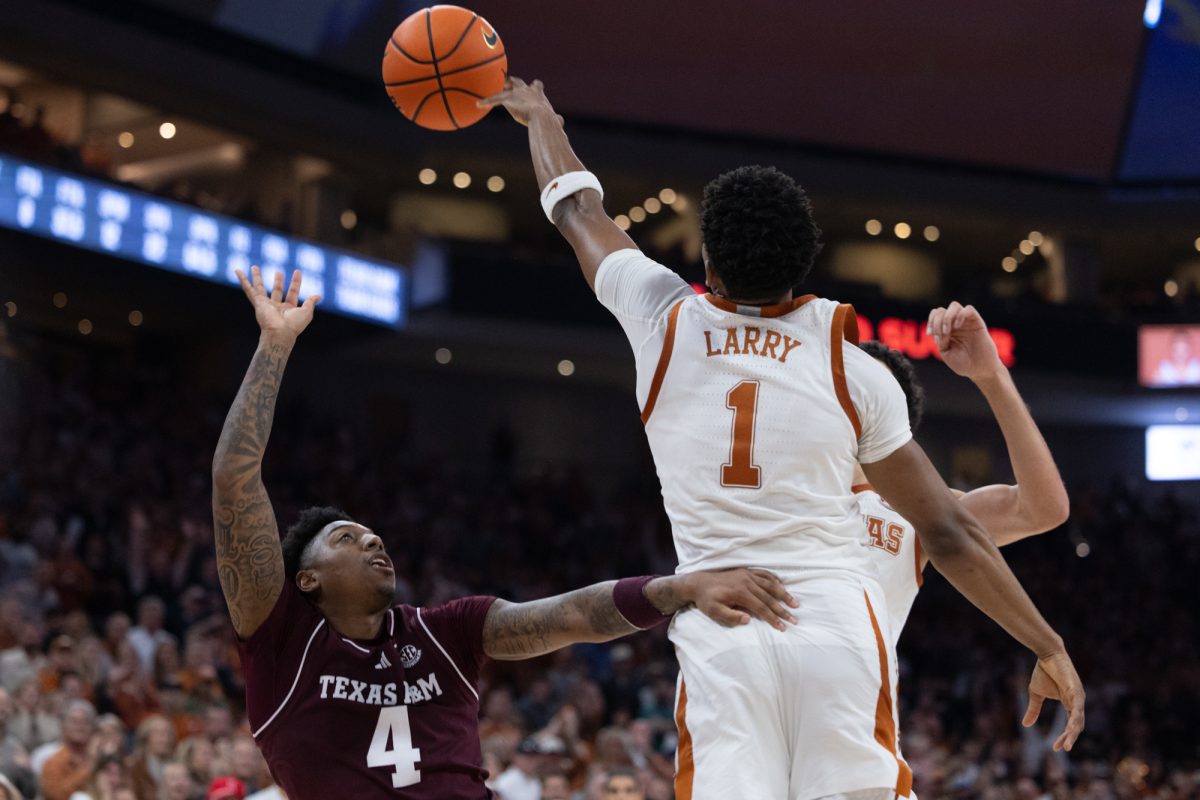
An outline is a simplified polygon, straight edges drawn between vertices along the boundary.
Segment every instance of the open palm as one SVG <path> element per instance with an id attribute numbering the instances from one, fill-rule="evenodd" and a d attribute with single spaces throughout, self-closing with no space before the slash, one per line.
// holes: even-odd
<path id="1" fill-rule="evenodd" d="M 295 270 L 285 295 L 282 271 L 276 271 L 272 289 L 269 294 L 263 284 L 260 267 L 253 266 L 249 280 L 239 269 L 236 273 L 244 292 L 254 307 L 257 322 L 263 332 L 288 336 L 295 339 L 312 321 L 315 307 L 321 298 L 317 295 L 310 295 L 301 305 L 298 301 L 302 278 L 300 270 Z"/>

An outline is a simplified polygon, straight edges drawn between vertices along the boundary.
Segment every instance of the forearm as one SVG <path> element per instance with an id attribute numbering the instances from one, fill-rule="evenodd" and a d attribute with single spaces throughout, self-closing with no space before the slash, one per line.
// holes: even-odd
<path id="1" fill-rule="evenodd" d="M 224 423 L 213 460 L 213 474 L 217 485 L 242 484 L 258 476 L 269 438 L 282 376 L 295 341 L 285 337 L 273 337 L 265 333 L 260 339 L 258 347 Z"/>
<path id="2" fill-rule="evenodd" d="M 1038 527 L 1049 528 L 1062 523 L 1069 512 L 1069 499 L 1052 455 L 1036 424 L 1021 397 L 1007 369 L 1001 364 L 995 372 L 974 381 L 986 399 L 996 419 L 1006 443 L 1017 488 L 1017 502 L 1022 514 Z"/>
<path id="3" fill-rule="evenodd" d="M 1062 640 L 1044 619 L 1004 560 L 987 531 L 967 513 L 963 513 L 947 527 L 926 532 L 918 531 L 923 547 L 931 562 L 961 594 L 1040 658 L 1063 650 Z"/>
<path id="4" fill-rule="evenodd" d="M 605 642 L 637 631 L 617 609 L 612 594 L 617 581 L 607 581 L 556 596 L 523 603 L 511 603 L 498 599 L 486 617 L 483 632 L 484 651 L 489 657 L 499 660 L 517 660 L 536 657 L 572 644 Z"/>
<path id="5" fill-rule="evenodd" d="M 555 178 L 568 172 L 585 170 L 584 166 L 573 150 L 564 129 L 561 119 L 550 106 L 546 106 L 537 110 L 530 115 L 528 128 L 531 154 L 539 190 L 543 189 Z"/>

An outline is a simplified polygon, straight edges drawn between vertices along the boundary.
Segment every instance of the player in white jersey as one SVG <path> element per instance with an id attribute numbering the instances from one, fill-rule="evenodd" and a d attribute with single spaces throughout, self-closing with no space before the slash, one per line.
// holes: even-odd
<path id="1" fill-rule="evenodd" d="M 708 295 L 698 297 L 680 277 L 642 255 L 603 210 L 601 184 L 578 160 L 540 84 L 511 79 L 505 91 L 483 103 L 505 106 L 528 130 L 545 212 L 574 248 L 590 286 L 617 317 L 635 349 L 639 397 L 683 571 L 740 564 L 771 566 L 800 603 L 795 624 L 778 630 L 752 624 L 737 630 L 705 625 L 695 613 L 678 614 L 670 631 L 681 666 L 676 796 L 685 799 L 805 800 L 851 794 L 863 800 L 910 794 L 912 775 L 896 755 L 888 619 L 850 484 L 859 462 L 882 495 L 914 523 L 934 564 L 965 595 L 1039 656 L 1030 691 L 1062 699 L 1071 716 L 1058 745 L 1070 748 L 1083 725 L 1083 690 L 1060 637 L 1043 621 L 980 525 L 949 491 L 909 432 L 903 394 L 890 374 L 859 349 L 852 308 L 809 296 L 792 297 L 820 251 L 819 236 L 806 195 L 791 179 L 774 169 L 742 168 L 722 176 L 706 188 L 702 222 Z"/>
<path id="2" fill-rule="evenodd" d="M 986 398 L 1006 441 L 1015 483 L 984 486 L 968 492 L 955 491 L 956 496 L 985 526 L 998 547 L 1060 527 L 1069 515 L 1069 499 L 1051 453 L 999 356 L 982 318 L 974 307 L 953 303 L 949 307 L 935 309 L 930 316 L 930 330 L 938 328 L 937 340 L 942 359 L 956 374 L 972 380 Z M 893 647 L 901 633 L 923 581 L 922 574 L 928 561 L 911 524 L 872 489 L 861 469 L 856 473 L 854 488 L 866 529 L 868 547 L 874 557 L 889 613 Z M 924 394 L 910 362 L 901 353 L 877 342 L 867 342 L 860 347 L 889 368 L 906 394 L 910 425 L 915 431 L 921 420 Z"/>

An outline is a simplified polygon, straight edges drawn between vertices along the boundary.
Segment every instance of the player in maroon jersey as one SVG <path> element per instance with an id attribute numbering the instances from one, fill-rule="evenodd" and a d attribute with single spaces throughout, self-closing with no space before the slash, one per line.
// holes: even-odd
<path id="1" fill-rule="evenodd" d="M 606 641 L 654 625 L 689 604 L 724 624 L 745 624 L 752 614 L 779 627 L 793 620 L 785 606 L 795 603 L 770 573 L 743 570 L 612 581 L 529 603 L 511 603 L 491 597 L 469 597 L 428 609 L 392 604 L 396 577 L 380 537 L 336 508 L 309 508 L 281 541 L 276 520 L 260 474 L 283 370 L 297 337 L 312 320 L 316 297 L 299 304 L 300 273 L 296 272 L 285 296 L 281 274 L 268 295 L 256 267 L 250 280 L 238 273 L 262 331 L 259 346 L 224 425 L 213 463 L 215 536 L 219 575 L 243 656 L 249 725 L 276 779 L 292 800 L 387 797 L 405 800 L 481 800 L 488 797 L 477 730 L 479 700 L 475 686 L 484 659 L 529 659 L 573 643 Z"/>

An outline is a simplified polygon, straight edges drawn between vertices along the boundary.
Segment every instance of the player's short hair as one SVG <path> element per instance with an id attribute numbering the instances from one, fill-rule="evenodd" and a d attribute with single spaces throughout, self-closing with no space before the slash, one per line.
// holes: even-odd
<path id="1" fill-rule="evenodd" d="M 304 509 L 296 520 L 287 530 L 281 542 L 286 577 L 288 581 L 293 581 L 301 567 L 302 556 L 307 546 L 324 527 L 333 522 L 340 520 L 353 521 L 347 513 L 338 507 L 328 506 L 315 506 Z"/>
<path id="2" fill-rule="evenodd" d="M 773 167 L 743 166 L 718 176 L 705 187 L 700 219 L 703 240 L 712 268 L 721 279 L 730 299 L 748 302 L 762 302 L 774 300 L 802 282 L 807 277 L 822 247 L 820 240 L 821 232 L 814 219 L 810 201 L 805 191 L 789 176 Z"/>
<path id="3" fill-rule="evenodd" d="M 925 395 L 924 390 L 918 379 L 912 362 L 900 352 L 878 341 L 868 341 L 860 344 L 860 349 L 883 363 L 893 374 L 905 394 L 911 431 L 915 433 L 923 418 Z"/>

